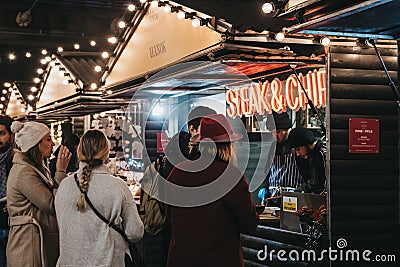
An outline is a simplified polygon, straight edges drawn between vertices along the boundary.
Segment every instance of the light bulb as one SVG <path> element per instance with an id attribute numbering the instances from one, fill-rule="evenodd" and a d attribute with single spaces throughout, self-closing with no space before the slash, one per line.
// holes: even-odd
<path id="1" fill-rule="evenodd" d="M 282 41 L 286 38 L 285 37 L 284 33 L 280 32 L 275 35 L 275 39 L 278 41 Z"/>
<path id="2" fill-rule="evenodd" d="M 181 20 L 185 18 L 185 12 L 183 11 L 179 11 L 177 14 L 177 18 Z"/>
<path id="3" fill-rule="evenodd" d="M 96 72 L 100 72 L 102 68 L 100 67 L 102 66 L 97 66 L 99 65 L 95 66 L 95 70 Z"/>
<path id="4" fill-rule="evenodd" d="M 102 57 L 104 58 L 108 58 L 109 57 L 109 53 L 107 52 L 102 52 Z"/>
<path id="5" fill-rule="evenodd" d="M 192 20 L 192 26 L 195 27 L 199 27 L 200 25 L 200 20 L 197 18 L 196 18 Z"/>
<path id="6" fill-rule="evenodd" d="M 167 5 L 165 7 L 164 5 L 163 11 L 166 13 L 170 13 L 171 11 L 171 6 Z"/>
<path id="7" fill-rule="evenodd" d="M 330 39 L 327 37 L 323 37 L 320 41 L 322 45 L 327 46 L 329 46 L 330 42 Z"/>
<path id="8" fill-rule="evenodd" d="M 74 43 L 74 47 L 76 50 L 80 49 L 80 45 L 76 43 L 75 45 Z"/>
<path id="9" fill-rule="evenodd" d="M 119 21 L 118 26 L 118 27 L 122 29 L 126 27 L 126 25 L 125 21 Z"/>
<path id="10" fill-rule="evenodd" d="M 90 45 L 92 46 L 96 46 L 96 41 L 92 40 L 91 42 L 90 40 Z"/>
<path id="11" fill-rule="evenodd" d="M 131 12 L 135 11 L 136 7 L 134 4 L 129 4 L 128 6 L 128 10 Z"/>
<path id="12" fill-rule="evenodd" d="M 274 7 L 272 3 L 270 2 L 266 2 L 268 3 L 264 3 L 262 6 L 262 11 L 267 14 L 271 13 L 274 9 Z"/>
<path id="13" fill-rule="evenodd" d="M 60 53 L 64 52 L 63 51 L 63 46 L 62 48 L 61 46 L 57 48 L 57 51 Z"/>
<path id="14" fill-rule="evenodd" d="M 25 56 L 28 58 L 29 58 L 33 55 L 29 52 L 26 52 Z"/>
<path id="15" fill-rule="evenodd" d="M 42 55 L 47 55 L 48 51 L 47 53 L 47 50 L 44 49 L 41 51 Z"/>

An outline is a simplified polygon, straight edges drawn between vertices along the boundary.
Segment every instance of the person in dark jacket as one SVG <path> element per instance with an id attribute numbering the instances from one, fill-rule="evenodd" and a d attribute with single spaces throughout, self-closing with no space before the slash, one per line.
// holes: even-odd
<path id="1" fill-rule="evenodd" d="M 175 186 L 170 185 L 166 188 L 167 206 L 167 214 L 170 219 L 172 230 L 167 267 L 184 267 L 188 266 L 195 267 L 218 267 L 222 266 L 237 267 L 243 266 L 243 256 L 239 233 L 248 233 L 254 231 L 258 224 L 258 215 L 252 200 L 246 180 L 242 173 L 236 166 L 236 157 L 233 142 L 242 138 L 241 134 L 233 132 L 231 126 L 225 116 L 221 114 L 212 114 L 201 119 L 199 134 L 193 137 L 194 141 L 200 142 L 199 148 L 202 155 L 196 160 L 188 160 L 176 166 L 167 179 Z M 176 205 L 176 201 L 184 201 Z M 174 191 L 179 188 L 178 192 Z"/>
<path id="2" fill-rule="evenodd" d="M 66 137 L 62 144 L 68 148 L 68 150 L 72 153 L 72 157 L 70 161 L 66 170 L 67 173 L 74 172 L 78 170 L 79 166 L 79 162 L 77 156 L 77 149 L 80 139 L 76 134 L 71 134 Z M 54 177 L 56 170 L 56 164 L 58 156 L 60 150 L 59 146 L 54 153 L 54 157 L 50 160 L 49 167 L 51 175 L 51 177 Z"/>
<path id="3" fill-rule="evenodd" d="M 0 115 L 0 267 L 7 266 L 6 261 L 6 249 L 8 238 L 9 229 L 8 220 L 8 214 L 6 202 L 6 189 L 7 181 L 10 170 L 12 166 L 12 161 L 14 153 L 14 134 L 11 130 L 11 126 L 13 119 L 8 116 Z"/>
<path id="4" fill-rule="evenodd" d="M 213 114 L 217 114 L 215 110 L 208 107 L 202 106 L 197 106 L 192 109 L 189 113 L 187 119 L 187 125 L 190 136 L 194 136 L 199 133 L 200 123 L 201 119 L 206 116 Z M 189 150 L 189 159 L 196 159 L 199 155 L 199 142 L 196 141 L 191 139 L 189 143 L 188 142 Z"/>
<path id="5" fill-rule="evenodd" d="M 315 193 L 319 194 L 324 192 L 325 189 L 326 173 L 325 165 L 326 161 L 326 149 L 322 142 L 316 138 L 310 130 L 300 127 L 294 129 L 289 133 L 288 140 L 290 147 L 293 148 L 296 154 L 296 164 L 300 171 L 302 178 L 301 182 L 297 190 L 306 193 Z"/>

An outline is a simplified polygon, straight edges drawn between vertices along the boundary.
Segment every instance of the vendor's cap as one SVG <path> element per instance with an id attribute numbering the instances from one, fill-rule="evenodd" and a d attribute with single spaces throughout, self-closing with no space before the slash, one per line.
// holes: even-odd
<path id="1" fill-rule="evenodd" d="M 272 112 L 273 118 L 273 120 L 269 117 L 267 121 L 267 129 L 271 131 L 276 130 L 289 130 L 287 129 L 291 128 L 292 124 L 288 114 L 285 112 L 280 113 Z M 274 120 L 275 124 L 273 122 Z"/>
<path id="2" fill-rule="evenodd" d="M 313 143 L 317 140 L 314 136 L 312 132 L 308 129 L 300 127 L 298 127 L 291 130 L 288 137 L 288 143 L 289 147 L 294 148 L 308 145 Z"/>
<path id="3" fill-rule="evenodd" d="M 200 124 L 200 133 L 193 136 L 191 139 L 192 142 L 208 141 L 219 142 L 230 142 L 238 140 L 244 136 L 240 133 L 233 132 L 231 125 L 225 116 L 221 114 L 212 114 L 202 118 Z"/>
<path id="4" fill-rule="evenodd" d="M 44 124 L 32 121 L 26 122 L 27 123 L 22 123 L 18 121 L 14 121 L 11 126 L 11 130 L 15 135 L 15 142 L 22 152 L 26 152 L 40 142 L 51 130 Z"/>

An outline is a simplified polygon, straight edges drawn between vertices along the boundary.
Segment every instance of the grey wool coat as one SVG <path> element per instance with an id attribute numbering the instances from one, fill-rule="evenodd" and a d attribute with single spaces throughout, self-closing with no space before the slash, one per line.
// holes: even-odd
<path id="1" fill-rule="evenodd" d="M 21 153 L 15 153 L 13 160 L 13 166 L 10 171 L 7 184 L 7 202 L 10 219 L 10 230 L 7 249 L 7 267 L 50 267 L 55 266 L 59 253 L 59 245 L 58 230 L 54 206 L 54 197 L 59 183 L 67 174 L 60 172 L 56 172 L 55 177 L 55 181 L 30 164 L 25 156 Z"/>
<path id="2" fill-rule="evenodd" d="M 107 225 L 88 206 L 86 210 L 82 212 L 77 210 L 76 204 L 80 194 L 80 191 L 74 179 L 74 175 L 70 175 L 62 181 L 58 190 L 56 197 L 55 204 L 60 232 L 60 253 L 59 266 L 79 267 L 84 266 L 124 266 L 124 256 L 128 249 L 128 244 L 119 233 Z M 138 214 L 135 201 L 125 181 L 110 174 L 107 166 L 102 165 L 92 170 L 92 175 L 90 180 L 87 194 L 94 207 L 106 218 L 118 227 L 123 230 L 131 243 L 138 241 L 142 236 L 144 231 L 144 227 Z M 78 177 L 80 177 L 84 165 L 81 162 L 78 172 Z"/>

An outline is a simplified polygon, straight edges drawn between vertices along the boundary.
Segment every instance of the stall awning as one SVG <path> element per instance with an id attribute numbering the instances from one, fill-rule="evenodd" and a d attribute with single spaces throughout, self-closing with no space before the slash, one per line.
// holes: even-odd
<path id="1" fill-rule="evenodd" d="M 99 94 L 78 94 L 71 97 L 63 99 L 59 101 L 49 104 L 37 109 L 37 118 L 50 120 L 51 119 L 65 119 L 69 117 L 76 117 L 88 115 L 98 113 L 105 111 L 117 109 L 127 106 L 129 103 L 128 101 L 121 99 L 116 99 L 108 100 L 102 99 Z"/>

